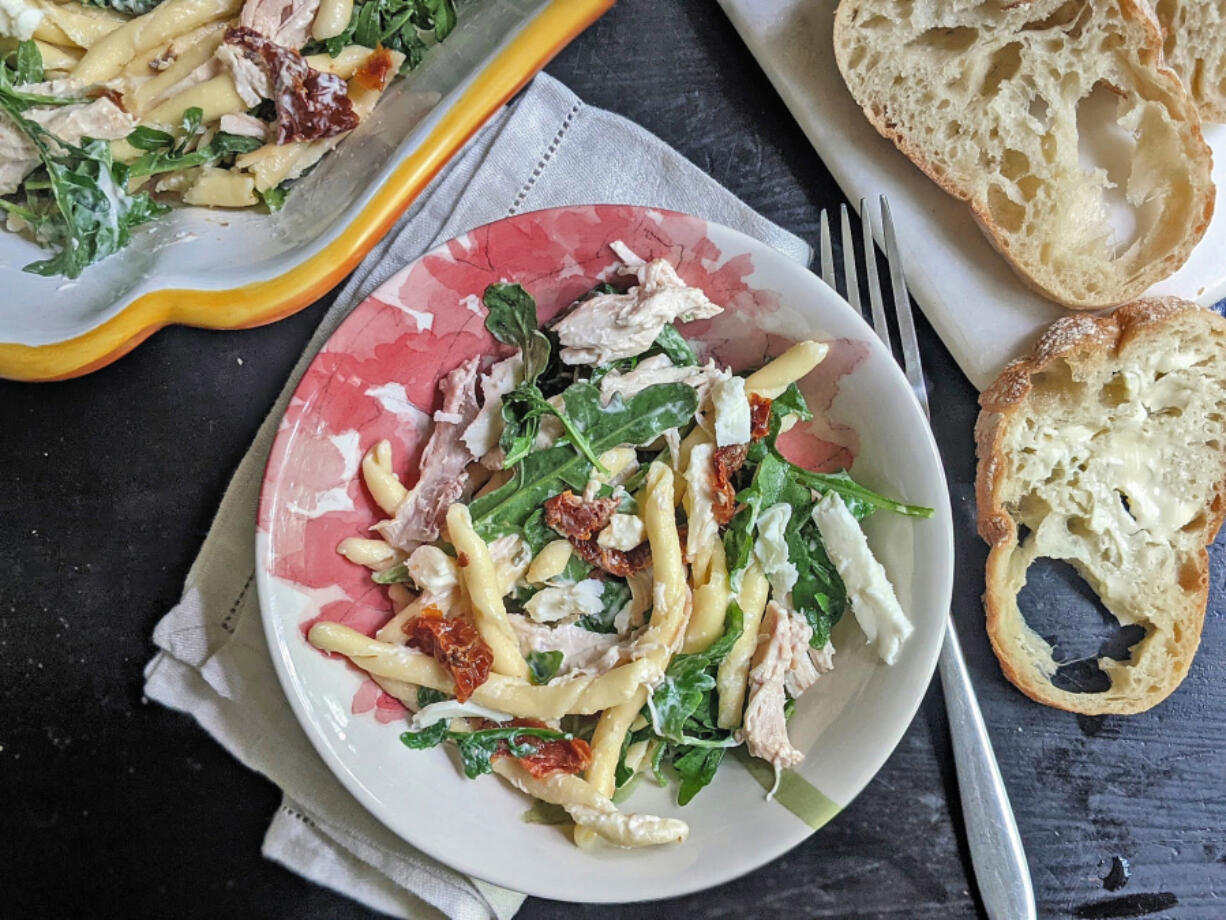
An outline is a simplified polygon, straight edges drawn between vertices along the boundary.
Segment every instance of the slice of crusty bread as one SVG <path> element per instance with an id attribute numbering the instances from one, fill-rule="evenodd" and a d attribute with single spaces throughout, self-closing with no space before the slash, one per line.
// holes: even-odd
<path id="1" fill-rule="evenodd" d="M 1023 278 L 1045 296 L 1073 308 L 1100 308 L 1132 300 L 1182 265 L 1207 228 L 1213 209 L 1212 159 L 1194 106 L 1176 75 L 1163 65 L 1161 32 L 1145 0 L 1038 0 L 1007 3 L 1000 0 L 842 0 L 835 15 L 834 50 L 844 81 L 875 127 L 951 195 L 966 201 L 986 234 Z M 1117 241 L 1109 209 L 1117 205 L 1137 221 L 1135 235 Z M 1080 155 L 1104 164 L 1085 170 Z"/>
<path id="2" fill-rule="evenodd" d="M 988 635 L 1006 676 L 1027 695 L 1049 705 L 1084 714 L 1133 713 L 1150 708 L 1173 691 L 1186 675 L 1199 641 L 1208 595 L 1208 544 L 1212 543 L 1226 513 L 1226 318 L 1175 298 L 1144 300 L 1121 307 L 1110 315 L 1066 317 L 1049 327 L 1030 356 L 1015 362 L 981 395 L 976 441 L 979 460 L 976 486 L 980 535 L 990 544 L 985 595 Z M 1103 693 L 1074 693 L 1054 687 L 1050 679 L 1057 669 L 1050 645 L 1027 625 L 1016 601 L 1031 563 L 1041 557 L 1068 561 L 1122 625 L 1140 624 L 1146 631 L 1126 661 L 1098 659 L 1112 686 Z"/>
<path id="3" fill-rule="evenodd" d="M 1182 79 L 1196 103 L 1203 122 L 1226 122 L 1226 0 L 1157 0 L 1153 7 L 1164 32 L 1164 52 L 1167 63 Z"/>

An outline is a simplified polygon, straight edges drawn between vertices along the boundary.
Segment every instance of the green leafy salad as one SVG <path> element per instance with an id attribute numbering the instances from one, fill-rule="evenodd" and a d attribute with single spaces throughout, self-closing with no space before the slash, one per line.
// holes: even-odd
<path id="1" fill-rule="evenodd" d="M 337 549 L 388 588 L 395 613 L 372 639 L 336 623 L 317 623 L 308 636 L 317 647 L 349 656 L 413 712 L 402 742 L 415 750 L 453 742 L 467 777 L 495 771 L 523 790 L 565 810 L 579 840 L 598 837 L 621 847 L 676 841 L 688 832 L 680 820 L 623 814 L 618 805 L 640 779 L 676 784 L 677 803 L 685 805 L 711 782 L 729 749 L 741 746 L 781 772 L 802 761 L 786 730 L 797 699 L 835 665 L 832 629 L 849 610 L 883 660 L 893 663 L 912 628 L 859 524 L 878 511 L 923 519 L 933 512 L 880 495 L 842 472 L 822 474 L 794 464 L 780 446 L 787 430 L 813 420 L 798 383 L 826 356 L 826 344 L 803 341 L 749 374 L 733 374 L 685 338 L 683 324 L 722 312 L 663 260 L 645 261 L 615 242 L 631 286 L 600 285 L 547 325 L 540 325 L 534 300 L 520 284 L 497 283 L 484 290 L 485 327 L 505 349 L 501 359 L 465 361 L 441 379 L 442 402 L 412 490 L 398 485 L 387 442 L 371 446 L 362 467 L 371 495 L 390 517 L 373 528 L 381 539 L 348 538 Z"/>

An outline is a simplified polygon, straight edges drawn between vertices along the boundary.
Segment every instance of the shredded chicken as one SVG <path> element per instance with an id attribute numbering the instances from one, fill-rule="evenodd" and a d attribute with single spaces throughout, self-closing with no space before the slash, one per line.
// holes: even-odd
<path id="1" fill-rule="evenodd" d="M 627 270 L 637 276 L 639 283 L 624 294 L 599 294 L 581 303 L 555 323 L 553 327 L 563 347 L 560 355 L 564 363 L 599 365 L 640 354 L 651 346 L 665 324 L 679 320 L 685 322 L 712 317 L 723 309 L 712 303 L 700 289 L 687 287 L 670 263 L 661 259 L 645 262 L 618 241 L 611 246 L 624 262 Z"/>
<path id="2" fill-rule="evenodd" d="M 497 446 L 503 430 L 503 422 L 501 414 L 502 397 L 522 381 L 523 373 L 523 356 L 518 352 L 512 356 L 493 364 L 481 380 L 483 404 L 475 419 L 463 434 L 463 440 L 475 457 L 483 458 Z"/>
<path id="3" fill-rule="evenodd" d="M 101 140 L 113 140 L 125 137 L 136 127 L 133 118 L 107 98 L 103 97 L 86 103 L 54 107 L 34 107 L 23 113 L 24 117 L 41 125 L 50 133 L 70 144 L 79 144 L 84 136 Z M 19 128 L 6 117 L 0 117 L 0 195 L 12 194 L 18 190 L 22 181 L 40 162 L 37 149 Z M 38 86 L 23 87 L 23 91 L 38 92 Z M 65 84 L 69 81 L 56 81 L 56 84 Z"/>
<path id="4" fill-rule="evenodd" d="M 237 94 L 246 105 L 253 107 L 258 105 L 265 99 L 271 98 L 273 91 L 268 77 L 262 68 L 254 61 L 250 59 L 235 45 L 221 44 L 215 55 L 230 71 Z"/>
<path id="5" fill-rule="evenodd" d="M 466 467 L 474 458 L 460 437 L 478 412 L 475 386 L 480 357 L 473 357 L 446 375 L 439 383 L 444 400 L 439 414 L 442 419 L 454 418 L 459 421 L 438 420 L 421 457 L 419 479 L 398 507 L 394 518 L 375 525 L 375 529 L 392 545 L 409 553 L 420 544 L 436 541 L 448 507 L 460 497 L 467 481 Z"/>
<path id="6" fill-rule="evenodd" d="M 220 116 L 219 131 L 234 135 L 254 137 L 263 140 L 267 139 L 267 123 L 251 115 L 244 113 L 231 113 Z"/>
<path id="7" fill-rule="evenodd" d="M 673 365 L 667 355 L 660 354 L 644 359 L 632 370 L 625 373 L 611 372 L 601 379 L 600 388 L 602 403 L 607 405 L 615 394 L 620 393 L 624 399 L 628 399 L 650 386 L 668 383 L 685 383 L 696 390 L 700 405 L 706 402 L 712 384 L 723 376 L 713 360 L 709 360 L 706 365 L 677 367 Z"/>
<path id="8" fill-rule="evenodd" d="M 749 691 L 741 733 L 750 754 L 767 761 L 778 771 L 795 766 L 803 760 L 803 754 L 792 746 L 787 735 L 784 707 L 786 701 L 785 688 L 789 681 L 803 691 L 819 676 L 807 654 L 811 631 L 804 620 L 775 601 L 768 604 L 762 623 L 762 633 L 749 676 Z"/>
<path id="9" fill-rule="evenodd" d="M 508 619 L 519 641 L 521 651 L 526 655 L 532 652 L 562 651 L 564 655 L 558 676 L 598 675 L 607 672 L 620 662 L 624 650 L 617 635 L 598 633 L 576 625 L 564 624 L 551 626 L 537 623 L 524 616 L 510 615 Z"/>
<path id="10" fill-rule="evenodd" d="M 236 92 L 250 105 L 263 98 L 273 99 L 276 109 L 276 143 L 283 144 L 295 141 L 324 139 L 343 135 L 357 126 L 359 117 L 353 106 L 346 82 L 338 76 L 314 70 L 297 50 L 281 45 L 254 29 L 240 25 L 226 30 L 218 55 L 234 73 Z M 259 74 L 247 65 L 254 65 Z M 381 55 L 378 49 L 372 56 Z"/>
<path id="11" fill-rule="evenodd" d="M 301 48 L 307 41 L 310 29 L 320 4 L 320 0 L 247 0 L 240 13 L 240 24 L 256 31 L 280 45 L 296 49 Z"/>

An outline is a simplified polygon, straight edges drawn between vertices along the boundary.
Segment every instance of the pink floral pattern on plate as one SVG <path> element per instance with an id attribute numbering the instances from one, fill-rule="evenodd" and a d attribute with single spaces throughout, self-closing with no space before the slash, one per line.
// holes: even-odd
<path id="1" fill-rule="evenodd" d="M 447 243 L 403 269 L 354 309 L 309 366 L 288 406 L 267 465 L 257 526 L 269 534 L 268 574 L 289 583 L 310 599 L 311 615 L 301 624 L 303 633 L 318 619 L 339 621 L 370 635 L 392 614 L 385 588 L 372 583 L 366 570 L 340 557 L 335 546 L 347 536 L 364 536 L 383 515 L 360 482 L 359 465 L 364 451 L 382 438 L 392 442 L 394 464 L 406 485 L 414 483 L 417 460 L 431 429 L 439 378 L 472 355 L 498 356 L 506 351 L 485 331 L 481 295 L 488 283 L 518 281 L 536 298 L 541 320 L 551 319 L 596 284 L 616 277 L 617 259 L 608 244 L 620 239 L 642 258 L 667 258 L 687 283 L 701 288 L 726 311 L 713 319 L 687 324 L 682 331 L 708 355 L 740 372 L 793 345 L 794 339 L 767 331 L 781 307 L 777 293 L 749 284 L 754 268 L 750 254 L 724 251 L 712 240 L 706 221 L 691 216 L 631 206 L 578 206 L 520 214 L 477 229 Z M 816 417 L 813 423 L 793 429 L 779 443 L 792 460 L 813 469 L 834 470 L 851 466 L 859 443 L 854 429 L 827 416 L 841 381 L 868 354 L 864 343 L 838 339 L 825 362 L 800 385 Z M 357 691 L 350 710 L 374 715 L 380 722 L 400 719 L 402 706 L 368 680 Z"/>

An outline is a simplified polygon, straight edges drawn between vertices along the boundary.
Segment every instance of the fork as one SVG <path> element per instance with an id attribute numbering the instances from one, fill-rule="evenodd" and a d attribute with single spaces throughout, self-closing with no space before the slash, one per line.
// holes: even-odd
<path id="1" fill-rule="evenodd" d="M 986 913 L 991 920 L 1033 920 L 1037 914 L 1028 866 L 1008 796 L 960 646 L 954 621 L 948 616 L 939 663 L 965 826 L 977 885 Z M 820 261 L 823 280 L 862 315 L 856 257 L 858 247 L 864 259 L 871 313 L 869 321 L 889 353 L 893 353 L 880 284 L 867 200 L 860 199 L 862 233 L 859 248 L 851 232 L 847 205 L 841 205 L 840 218 L 845 286 L 843 292 L 837 287 L 829 217 L 824 209 L 820 217 Z M 881 222 L 906 379 L 927 419 L 931 421 L 914 322 L 894 227 L 886 197 L 881 195 Z"/>

